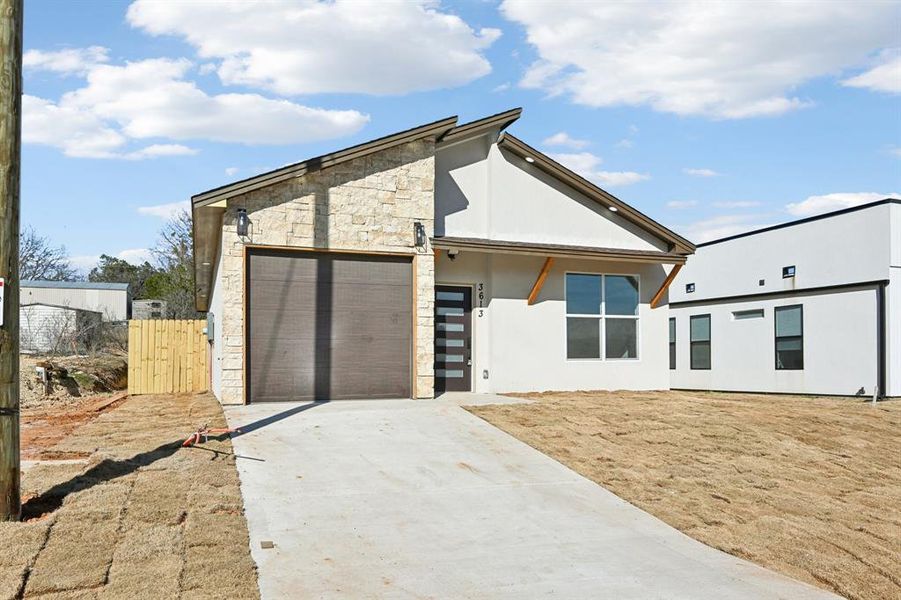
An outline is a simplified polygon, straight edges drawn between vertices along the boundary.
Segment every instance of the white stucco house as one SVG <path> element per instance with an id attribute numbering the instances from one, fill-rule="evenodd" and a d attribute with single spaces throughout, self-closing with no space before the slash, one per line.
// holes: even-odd
<path id="1" fill-rule="evenodd" d="M 684 264 L 695 245 L 504 131 L 521 115 L 517 109 L 461 125 L 452 117 L 213 189 L 192 197 L 195 238 L 196 308 L 210 315 L 212 390 L 225 403 L 287 400 L 403 397 L 429 398 L 448 390 L 487 392 L 588 389 L 665 389 L 669 387 L 667 290 L 673 266 Z"/>
<path id="2" fill-rule="evenodd" d="M 901 200 L 887 199 L 697 245 L 697 252 L 677 276 L 670 290 L 670 349 L 671 387 L 684 389 L 869 396 L 901 396 Z"/>

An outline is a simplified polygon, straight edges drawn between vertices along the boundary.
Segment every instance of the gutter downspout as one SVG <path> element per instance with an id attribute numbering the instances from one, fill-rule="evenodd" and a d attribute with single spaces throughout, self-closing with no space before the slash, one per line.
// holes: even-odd
<path id="1" fill-rule="evenodd" d="M 873 401 L 875 402 L 879 399 L 884 399 L 886 395 L 887 356 L 886 349 L 886 331 L 887 325 L 886 304 L 885 300 L 886 282 L 881 282 L 877 285 L 876 294 L 877 340 L 877 387 L 874 392 Z"/>

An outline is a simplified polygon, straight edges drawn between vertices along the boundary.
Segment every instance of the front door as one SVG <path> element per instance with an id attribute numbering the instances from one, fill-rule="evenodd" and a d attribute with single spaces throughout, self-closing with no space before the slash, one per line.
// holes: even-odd
<path id="1" fill-rule="evenodd" d="M 454 286 L 436 286 L 435 317 L 435 384 L 436 394 L 448 391 L 471 391 L 472 350 L 471 323 L 472 291 L 470 287 Z"/>

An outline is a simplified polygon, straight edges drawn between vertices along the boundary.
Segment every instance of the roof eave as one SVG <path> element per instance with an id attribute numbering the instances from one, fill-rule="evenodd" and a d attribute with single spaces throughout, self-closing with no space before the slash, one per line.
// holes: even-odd
<path id="1" fill-rule="evenodd" d="M 465 238 L 440 236 L 432 238 L 432 247 L 442 250 L 467 250 L 479 252 L 506 254 L 531 255 L 547 257 L 578 258 L 659 264 L 685 264 L 687 256 L 683 254 L 670 252 L 565 245 L 472 238 Z"/>

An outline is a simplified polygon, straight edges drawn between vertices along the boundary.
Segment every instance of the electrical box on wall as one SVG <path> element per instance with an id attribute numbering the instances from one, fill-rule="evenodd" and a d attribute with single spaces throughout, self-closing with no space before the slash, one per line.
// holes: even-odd
<path id="1" fill-rule="evenodd" d="M 0 328 L 4 325 L 4 313 L 5 287 L 5 279 L 0 277 Z"/>

